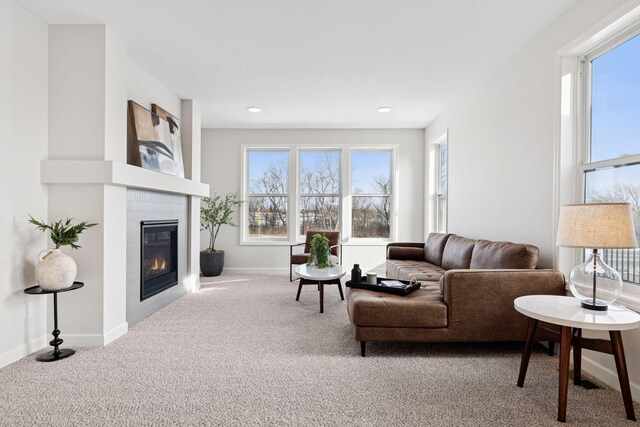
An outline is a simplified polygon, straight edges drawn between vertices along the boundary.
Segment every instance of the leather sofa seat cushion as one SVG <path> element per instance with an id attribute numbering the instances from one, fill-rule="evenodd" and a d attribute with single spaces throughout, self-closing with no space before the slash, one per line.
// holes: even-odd
<path id="1" fill-rule="evenodd" d="M 430 233 L 428 236 L 424 246 L 424 259 L 429 263 L 438 266 L 442 266 L 442 259 L 445 246 L 450 234 L 436 233 Z"/>
<path id="2" fill-rule="evenodd" d="M 403 260 L 387 260 L 386 265 L 386 270 L 389 277 L 396 278 L 402 280 L 410 280 L 414 278 L 418 281 L 423 282 L 427 281 L 432 282 L 438 282 L 444 271 L 443 269 L 435 265 L 423 261 Z"/>
<path id="3" fill-rule="evenodd" d="M 524 244 L 517 244 L 509 242 L 497 241 L 478 240 L 473 249 L 470 266 L 471 269 L 535 269 L 537 265 L 539 253 L 538 248 L 532 245 Z"/>
<path id="4" fill-rule="evenodd" d="M 469 269 L 473 250 L 476 243 L 476 240 L 464 238 L 456 235 L 450 235 L 446 243 L 443 254 L 442 263 L 441 267 L 447 270 L 454 269 Z"/>
<path id="5" fill-rule="evenodd" d="M 390 294 L 350 288 L 348 298 L 348 308 L 353 323 L 358 326 L 381 327 L 409 327 L 442 328 L 447 327 L 447 307 L 444 302 L 437 283 L 427 284 L 406 296 L 399 296 Z"/>

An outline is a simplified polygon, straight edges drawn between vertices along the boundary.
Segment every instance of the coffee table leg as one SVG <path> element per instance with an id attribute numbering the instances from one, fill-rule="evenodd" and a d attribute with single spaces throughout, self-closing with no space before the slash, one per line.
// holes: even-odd
<path id="1" fill-rule="evenodd" d="M 342 300 L 344 300 L 344 296 L 343 291 L 341 285 L 340 279 L 338 279 L 337 284 L 339 291 L 341 299 Z"/>
<path id="2" fill-rule="evenodd" d="M 561 326 L 561 338 L 559 356 L 559 378 L 558 401 L 558 421 L 562 422 L 566 422 L 566 408 L 567 404 L 568 382 L 569 364 L 571 345 L 571 327 Z"/>
<path id="3" fill-rule="evenodd" d="M 574 385 L 581 385 L 581 349 L 580 344 L 573 346 L 574 375 Z M 576 328 L 574 331 L 574 336 L 579 340 L 582 336 L 582 329 Z"/>
<path id="4" fill-rule="evenodd" d="M 324 290 L 324 285 L 323 281 L 318 283 L 320 295 L 320 313 L 323 313 L 323 308 Z"/>
<path id="5" fill-rule="evenodd" d="M 538 320 L 529 317 L 528 327 L 526 336 L 525 341 L 525 345 L 521 361 L 520 370 L 517 385 L 519 387 L 523 387 L 524 382 L 530 358 L 536 329 Z"/>
<path id="6" fill-rule="evenodd" d="M 621 335 L 621 331 L 611 331 L 609 332 L 612 344 L 614 357 L 619 379 L 620 387 L 622 394 L 627 417 L 630 420 L 636 421 L 631 394 L 627 369 L 623 346 Z"/>

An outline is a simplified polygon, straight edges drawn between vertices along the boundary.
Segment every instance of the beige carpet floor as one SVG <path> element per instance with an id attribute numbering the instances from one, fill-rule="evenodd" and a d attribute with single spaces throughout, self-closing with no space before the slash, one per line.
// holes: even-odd
<path id="1" fill-rule="evenodd" d="M 0 370 L 0 426 L 176 426 L 260 426 L 556 426 L 557 372 L 557 357 L 548 357 L 541 348 L 533 355 L 524 389 L 516 387 L 521 344 L 370 344 L 367 357 L 362 359 L 350 329 L 345 302 L 340 300 L 335 286 L 325 290 L 325 314 L 318 313 L 318 294 L 313 286 L 304 287 L 299 303 L 295 301 L 296 285 L 283 277 L 224 275 L 209 281 L 200 292 L 186 296 L 133 327 L 128 334 L 104 348 L 80 348 L 74 357 L 52 363 L 37 363 L 33 354 Z M 596 426 L 627 426 L 636 424 L 626 420 L 620 394 L 608 388 L 590 390 L 570 385 L 567 425 Z"/>

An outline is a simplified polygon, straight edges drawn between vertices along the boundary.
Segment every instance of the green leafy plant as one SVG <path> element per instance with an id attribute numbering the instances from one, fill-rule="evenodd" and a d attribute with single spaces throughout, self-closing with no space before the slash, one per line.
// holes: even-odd
<path id="1" fill-rule="evenodd" d="M 68 245 L 73 249 L 79 250 L 80 246 L 76 244 L 80 235 L 87 229 L 96 226 L 98 223 L 89 223 L 84 221 L 74 225 L 70 224 L 73 218 L 67 218 L 66 221 L 60 220 L 47 224 L 41 221 L 36 220 L 29 214 L 29 223 L 35 225 L 37 230 L 44 231 L 42 232 L 50 231 L 50 237 L 52 241 L 56 246 L 56 250 L 63 246 Z"/>
<path id="2" fill-rule="evenodd" d="M 316 268 L 321 268 L 334 267 L 330 260 L 330 250 L 329 241 L 327 237 L 322 234 L 317 233 L 312 236 L 310 247 L 310 253 L 309 258 L 307 265 L 315 264 Z"/>
<path id="3" fill-rule="evenodd" d="M 232 192 L 223 197 L 221 195 L 215 194 L 210 197 L 203 198 L 204 206 L 201 207 L 200 217 L 201 221 L 201 230 L 205 230 L 209 231 L 210 237 L 209 246 L 206 251 L 212 252 L 216 252 L 215 247 L 215 242 L 220 229 L 222 225 L 228 225 L 234 227 L 239 226 L 233 222 L 232 217 L 234 211 L 234 207 L 239 206 L 243 203 L 237 192 Z"/>

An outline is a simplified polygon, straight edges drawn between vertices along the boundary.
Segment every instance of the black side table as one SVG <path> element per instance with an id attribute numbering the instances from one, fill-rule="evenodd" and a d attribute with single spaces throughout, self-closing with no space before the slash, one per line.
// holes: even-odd
<path id="1" fill-rule="evenodd" d="M 75 350 L 71 349 L 66 349 L 60 350 L 59 347 L 63 342 L 63 340 L 59 338 L 60 331 L 58 328 L 57 303 L 57 293 L 71 291 L 83 287 L 84 283 L 75 281 L 71 287 L 54 291 L 43 290 L 40 286 L 36 286 L 30 287 L 24 290 L 24 293 L 34 295 L 40 295 L 53 294 L 54 310 L 54 330 L 51 332 L 54 338 L 49 344 L 54 347 L 53 351 L 44 354 L 37 357 L 36 360 L 42 362 L 49 362 L 63 359 L 75 354 Z"/>

